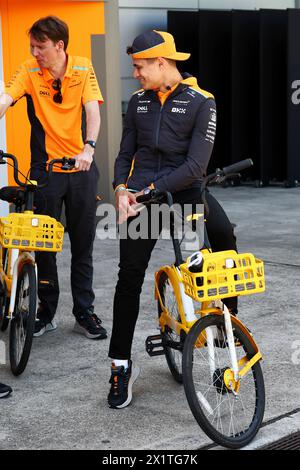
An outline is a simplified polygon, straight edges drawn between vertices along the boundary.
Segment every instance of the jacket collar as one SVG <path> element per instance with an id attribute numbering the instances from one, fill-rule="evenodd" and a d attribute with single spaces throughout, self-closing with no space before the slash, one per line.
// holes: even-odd
<path id="1" fill-rule="evenodd" d="M 192 86 L 198 86 L 197 79 L 188 73 L 187 74 L 186 72 L 181 74 L 183 78 L 183 79 L 168 97 L 167 100 L 179 94 L 188 88 Z M 153 90 L 149 90 L 151 91 L 146 91 L 147 94 L 150 94 L 150 96 L 156 98 L 158 101 L 157 92 Z"/>

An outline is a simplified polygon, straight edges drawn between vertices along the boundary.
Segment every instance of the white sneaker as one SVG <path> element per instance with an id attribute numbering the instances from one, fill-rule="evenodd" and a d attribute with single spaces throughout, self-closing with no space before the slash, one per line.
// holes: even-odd
<path id="1" fill-rule="evenodd" d="M 44 333 L 53 331 L 57 329 L 57 325 L 55 321 L 53 319 L 52 322 L 46 323 L 43 322 L 45 321 L 38 319 L 36 321 L 35 328 L 34 337 L 39 337 L 43 335 Z"/>
<path id="2" fill-rule="evenodd" d="M 12 392 L 12 388 L 10 386 L 0 383 L 0 399 L 8 397 Z"/>

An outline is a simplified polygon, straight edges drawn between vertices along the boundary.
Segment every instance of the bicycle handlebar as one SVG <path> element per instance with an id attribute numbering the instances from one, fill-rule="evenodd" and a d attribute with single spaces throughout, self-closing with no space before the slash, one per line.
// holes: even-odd
<path id="1" fill-rule="evenodd" d="M 252 159 L 249 158 L 238 162 L 223 168 L 223 170 L 222 171 L 225 176 L 231 174 L 235 174 L 248 168 L 254 165 Z"/>
<path id="2" fill-rule="evenodd" d="M 168 192 L 166 191 L 162 191 L 154 189 L 153 189 L 147 194 L 141 195 L 136 198 L 136 201 L 139 203 L 143 203 L 158 201 L 163 198 L 167 196 Z"/>
<path id="3" fill-rule="evenodd" d="M 203 192 L 208 184 L 215 180 L 216 183 L 219 184 L 223 181 L 230 176 L 236 175 L 240 172 L 252 166 L 254 162 L 249 158 L 238 162 L 223 168 L 224 169 L 217 169 L 214 173 L 210 174 L 203 179 L 201 187 L 201 192 Z M 167 191 L 161 191 L 157 189 L 153 189 L 147 194 L 141 195 L 136 198 L 137 203 L 153 203 L 158 202 L 163 199 L 166 199 L 169 206 L 172 206 L 173 200 L 171 193 Z"/>
<path id="4" fill-rule="evenodd" d="M 19 171 L 18 166 L 18 161 L 16 157 L 12 154 L 6 153 L 0 150 L 0 164 L 6 163 L 5 158 L 13 161 L 14 175 L 14 179 L 17 185 L 24 188 L 31 186 L 34 188 L 41 188 L 45 187 L 48 183 L 51 176 L 54 163 L 58 163 L 62 164 L 62 170 L 69 170 L 73 168 L 76 162 L 75 158 L 69 158 L 65 157 L 51 160 L 48 165 L 48 178 L 47 182 L 39 185 L 34 185 L 30 184 L 30 178 L 28 183 L 24 183 L 20 181 L 18 175 Z"/>

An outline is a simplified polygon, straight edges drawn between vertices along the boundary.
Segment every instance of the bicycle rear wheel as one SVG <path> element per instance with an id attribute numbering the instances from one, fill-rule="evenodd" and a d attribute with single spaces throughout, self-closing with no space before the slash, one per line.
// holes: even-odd
<path id="1" fill-rule="evenodd" d="M 161 330 L 162 341 L 168 366 L 173 377 L 178 383 L 182 383 L 182 353 L 183 345 L 180 337 L 175 330 L 172 329 L 166 324 L 164 331 Z M 162 273 L 161 277 L 160 277 L 158 286 L 161 299 L 164 306 L 167 310 L 169 315 L 176 321 L 181 322 L 180 314 L 178 308 L 178 304 L 172 283 L 166 273 Z M 162 313 L 162 309 L 159 299 L 158 301 L 158 316 L 160 317 Z"/>
<path id="2" fill-rule="evenodd" d="M 193 415 L 204 432 L 213 440 L 223 446 L 234 449 L 244 447 L 254 438 L 261 425 L 264 413 L 265 401 L 265 393 L 263 376 L 259 362 L 255 363 L 247 374 L 240 380 L 240 384 L 234 393 L 228 387 L 228 380 L 226 383 L 226 371 L 231 368 L 230 354 L 226 336 L 224 317 L 220 315 L 209 315 L 196 322 L 187 336 L 184 347 L 183 356 L 183 380 L 186 396 Z M 246 356 L 248 360 L 252 358 L 256 352 L 251 342 L 239 326 L 233 324 L 233 331 L 238 361 Z M 209 334 L 213 335 L 212 348 L 208 352 L 207 339 Z"/>
<path id="3" fill-rule="evenodd" d="M 11 369 L 14 375 L 20 375 L 24 370 L 27 364 L 29 357 L 32 344 L 36 314 L 37 300 L 37 286 L 34 266 L 30 264 L 24 264 L 19 274 L 16 293 L 15 307 L 12 320 L 11 319 L 9 348 Z"/>
<path id="4" fill-rule="evenodd" d="M 8 313 L 9 299 L 7 299 L 6 294 L 6 286 L 0 286 L 1 291 L 3 288 L 3 293 L 0 294 L 0 331 L 5 332 L 7 328 L 9 323 L 9 319 L 7 317 Z"/>

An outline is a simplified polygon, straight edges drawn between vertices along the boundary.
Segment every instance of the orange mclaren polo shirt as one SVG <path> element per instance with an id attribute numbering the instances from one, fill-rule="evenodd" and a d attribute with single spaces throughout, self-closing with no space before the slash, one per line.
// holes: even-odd
<path id="1" fill-rule="evenodd" d="M 67 69 L 62 84 L 61 92 L 63 99 L 61 104 L 53 102 L 53 96 L 56 92 L 52 86 L 54 78 L 46 68 L 40 68 L 35 58 L 21 64 L 4 91 L 13 98 L 14 103 L 25 95 L 27 100 L 27 111 L 31 126 L 31 166 L 38 166 L 45 167 L 45 163 L 53 158 L 74 157 L 82 151 L 84 145 L 85 131 L 85 117 L 84 106 L 87 102 L 96 100 L 102 104 L 103 99 L 92 64 L 88 58 L 73 56 L 68 55 Z M 58 168 L 53 168 L 54 171 L 62 171 Z"/>

